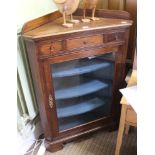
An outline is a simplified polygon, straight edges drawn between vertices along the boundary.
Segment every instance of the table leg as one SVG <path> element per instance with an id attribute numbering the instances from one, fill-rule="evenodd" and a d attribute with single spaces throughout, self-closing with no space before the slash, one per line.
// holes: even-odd
<path id="1" fill-rule="evenodd" d="M 127 105 L 126 104 L 122 104 L 121 114 L 119 127 L 117 139 L 116 147 L 115 151 L 115 155 L 119 155 L 120 154 L 120 150 L 122 142 L 124 129 L 125 125 L 125 121 L 126 113 Z"/>
<path id="2" fill-rule="evenodd" d="M 125 130 L 125 134 L 128 135 L 130 127 L 130 125 L 126 124 Z"/>

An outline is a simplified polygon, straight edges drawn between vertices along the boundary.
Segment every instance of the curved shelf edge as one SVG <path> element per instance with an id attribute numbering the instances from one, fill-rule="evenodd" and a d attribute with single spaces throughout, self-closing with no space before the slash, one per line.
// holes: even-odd
<path id="1" fill-rule="evenodd" d="M 54 78 L 59 78 L 72 76 L 77 75 L 79 75 L 92 72 L 98 70 L 102 68 L 103 69 L 110 66 L 111 64 L 107 62 L 103 62 L 99 61 L 100 62 L 94 62 L 96 63 L 93 62 L 90 64 L 82 66 L 80 66 L 73 68 L 65 70 L 64 71 L 62 67 L 62 71 L 58 71 L 53 73 L 52 76 Z"/>
<path id="2" fill-rule="evenodd" d="M 102 106 L 106 104 L 106 102 L 96 97 L 96 98 L 91 99 L 89 100 L 74 104 L 73 105 L 68 107 L 60 108 L 57 109 L 58 117 L 59 118 L 68 117 L 76 115 L 80 115 L 81 114 L 86 113 Z"/>
<path id="3" fill-rule="evenodd" d="M 56 100 L 65 99 L 67 99 L 77 97 L 82 96 L 98 91 L 107 87 L 108 87 L 108 84 L 106 83 L 104 83 L 98 80 L 93 80 L 91 81 L 90 81 L 86 83 L 82 83 L 82 84 L 67 88 L 58 90 L 55 91 L 55 96 Z"/>

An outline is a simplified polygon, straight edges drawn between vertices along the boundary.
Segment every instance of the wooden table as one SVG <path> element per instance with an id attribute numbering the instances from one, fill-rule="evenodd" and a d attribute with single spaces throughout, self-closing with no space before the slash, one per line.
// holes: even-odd
<path id="1" fill-rule="evenodd" d="M 119 155 L 120 154 L 120 150 L 122 142 L 123 134 L 125 128 L 125 132 L 127 135 L 130 127 L 131 126 L 132 126 L 136 127 L 137 125 L 137 115 L 133 108 L 132 107 L 128 102 L 124 96 L 123 96 L 120 103 L 122 104 L 121 114 L 119 127 L 117 141 L 116 146 L 115 155 Z M 130 78 L 128 82 L 128 86 L 132 86 L 137 84 L 137 71 L 135 70 L 133 70 Z"/>

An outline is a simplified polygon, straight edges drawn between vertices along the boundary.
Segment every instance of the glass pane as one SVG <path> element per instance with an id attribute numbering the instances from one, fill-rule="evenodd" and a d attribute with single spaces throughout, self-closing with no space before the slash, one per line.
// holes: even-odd
<path id="1" fill-rule="evenodd" d="M 59 129 L 62 130 L 68 129 L 100 118 L 106 116 L 110 114 L 112 94 L 112 86 L 114 71 L 114 63 L 115 55 L 112 53 L 103 55 L 91 57 L 75 60 L 65 62 L 51 65 L 52 71 L 52 75 L 54 86 L 56 103 L 58 119 L 59 123 Z"/>

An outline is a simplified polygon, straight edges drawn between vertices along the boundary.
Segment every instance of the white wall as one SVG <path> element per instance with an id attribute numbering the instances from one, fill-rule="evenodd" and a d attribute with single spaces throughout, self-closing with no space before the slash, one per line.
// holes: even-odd
<path id="1" fill-rule="evenodd" d="M 57 10 L 57 8 L 53 1 L 54 0 L 17 0 L 17 25 L 18 29 L 21 28 L 21 27 L 24 23 L 28 21 L 44 15 L 52 12 L 56 10 Z"/>
<path id="2" fill-rule="evenodd" d="M 56 10 L 57 10 L 57 8 L 53 2 L 52 0 L 17 0 L 17 33 L 21 29 L 24 23 L 31 20 L 42 16 L 50 13 Z M 27 131 L 26 130 L 27 128 L 25 127 L 25 133 L 22 135 L 18 135 L 18 143 L 20 144 L 19 147 L 19 152 L 28 150 L 29 147 L 34 143 L 34 139 L 37 139 L 42 132 L 41 126 L 39 121 L 35 126 L 31 132 L 31 130 Z M 22 67 L 21 65 L 20 63 L 20 67 Z M 26 80 L 25 83 L 27 82 Z"/>

